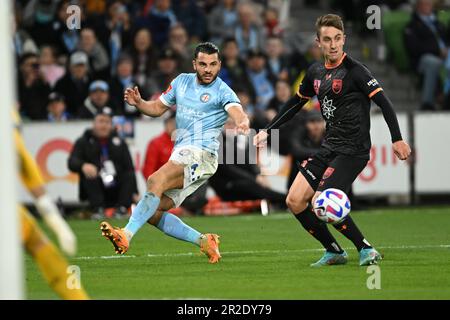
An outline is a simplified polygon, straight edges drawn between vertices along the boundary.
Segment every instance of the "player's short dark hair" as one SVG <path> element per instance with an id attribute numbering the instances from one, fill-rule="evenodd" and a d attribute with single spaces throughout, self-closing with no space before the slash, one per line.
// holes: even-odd
<path id="1" fill-rule="evenodd" d="M 204 43 L 200 43 L 195 49 L 194 54 L 194 59 L 197 59 L 200 52 L 205 53 L 209 55 L 216 53 L 217 53 L 219 60 L 221 60 L 219 48 L 214 44 L 210 42 L 202 42 Z"/>
<path id="2" fill-rule="evenodd" d="M 320 31 L 321 27 L 334 27 L 340 30 L 344 33 L 344 24 L 342 19 L 339 15 L 331 14 L 327 14 L 319 17 L 316 21 L 316 29 L 317 37 L 320 38 Z"/>

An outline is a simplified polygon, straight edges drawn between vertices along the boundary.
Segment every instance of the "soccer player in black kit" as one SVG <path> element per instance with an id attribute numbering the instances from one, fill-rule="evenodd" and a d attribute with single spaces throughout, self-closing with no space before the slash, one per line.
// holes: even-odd
<path id="1" fill-rule="evenodd" d="M 276 129 L 293 117 L 312 96 L 316 95 L 320 102 L 322 114 L 326 121 L 326 132 L 324 141 L 318 153 L 300 165 L 300 170 L 289 191 L 286 201 L 289 208 L 304 228 L 324 246 L 326 250 L 322 258 L 310 266 L 343 264 L 347 263 L 348 255 L 339 245 L 324 223 L 315 216 L 311 209 L 311 204 L 324 189 L 337 188 L 347 193 L 353 182 L 368 162 L 371 145 L 370 134 L 370 100 L 374 101 L 381 109 L 391 134 L 393 151 L 399 159 L 406 160 L 411 152 L 409 145 L 403 141 L 397 119 L 391 103 L 376 80 L 365 66 L 351 57 L 343 51 L 345 40 L 343 21 L 338 15 L 329 14 L 319 17 L 316 22 L 317 40 L 325 59 L 325 63 L 318 62 L 312 65 L 308 70 L 297 94 L 282 106 L 280 111 L 267 127 L 254 137 L 254 144 L 258 147 L 264 146 L 271 129 Z M 349 215 L 342 222 L 332 225 L 341 233 L 354 243 L 359 253 L 359 265 L 367 265 L 377 263 L 382 257 L 364 237 Z"/>

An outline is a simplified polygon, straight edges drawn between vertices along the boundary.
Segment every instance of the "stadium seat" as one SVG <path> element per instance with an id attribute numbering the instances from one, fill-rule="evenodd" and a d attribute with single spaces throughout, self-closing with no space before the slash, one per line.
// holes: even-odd
<path id="1" fill-rule="evenodd" d="M 389 60 L 393 61 L 397 69 L 401 72 L 408 72 L 410 69 L 410 65 L 409 60 L 406 49 L 404 43 L 403 32 L 406 26 L 411 18 L 411 14 L 407 12 L 399 11 L 384 12 L 383 15 L 382 26 L 388 53 Z"/>
<path id="2" fill-rule="evenodd" d="M 401 11 L 391 11 L 383 13 L 382 27 L 388 52 L 388 56 L 394 63 L 397 69 L 401 72 L 406 72 L 410 71 L 410 67 L 409 58 L 404 44 L 403 31 L 411 18 L 411 14 L 409 12 Z M 438 20 L 448 26 L 450 25 L 450 11 L 442 10 L 438 12 Z"/>

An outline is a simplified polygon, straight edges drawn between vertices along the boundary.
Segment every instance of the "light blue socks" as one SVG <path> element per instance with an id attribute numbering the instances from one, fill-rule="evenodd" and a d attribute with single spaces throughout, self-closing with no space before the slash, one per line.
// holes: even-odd
<path id="1" fill-rule="evenodd" d="M 138 203 L 136 207 L 133 211 L 128 223 L 125 228 L 125 232 L 130 240 L 133 235 L 152 217 L 158 208 L 161 199 L 154 194 L 150 192 L 146 192 L 142 199 Z"/>
<path id="2" fill-rule="evenodd" d="M 195 244 L 200 245 L 200 239 L 201 233 L 200 233 L 184 223 L 176 216 L 167 212 L 164 212 L 160 221 L 157 226 L 158 230 L 159 229 L 169 236 Z"/>

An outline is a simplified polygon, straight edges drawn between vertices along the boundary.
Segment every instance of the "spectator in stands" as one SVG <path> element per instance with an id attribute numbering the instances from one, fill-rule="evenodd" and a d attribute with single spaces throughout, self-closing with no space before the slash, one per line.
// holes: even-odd
<path id="1" fill-rule="evenodd" d="M 266 112 L 267 121 L 271 121 L 276 115 L 279 111 L 281 106 L 288 101 L 292 95 L 290 85 L 288 81 L 282 80 L 277 80 L 275 87 L 275 95 L 270 101 L 267 107 Z"/>
<path id="2" fill-rule="evenodd" d="M 210 178 L 209 183 L 219 197 L 224 201 L 254 200 L 265 199 L 275 204 L 284 206 L 286 195 L 272 190 L 266 178 L 260 174 L 260 170 L 256 164 L 256 149 L 252 154 L 250 151 L 250 146 L 248 137 L 234 134 L 235 125 L 231 121 L 227 121 L 224 127 L 222 143 L 219 152 L 219 164 L 216 173 Z M 229 152 L 233 154 L 227 156 Z M 243 160 L 238 162 L 238 159 Z"/>
<path id="3" fill-rule="evenodd" d="M 131 23 L 129 14 L 125 5 L 120 1 L 115 1 L 109 6 L 108 13 L 109 15 L 106 24 L 108 31 L 108 44 L 110 63 L 110 72 L 113 76 L 115 74 L 117 61 L 121 52 L 124 48 L 128 47 L 131 41 Z"/>
<path id="4" fill-rule="evenodd" d="M 288 82 L 284 80 L 277 80 L 275 87 L 275 95 L 270 101 L 264 115 L 265 115 L 264 122 L 261 123 L 262 127 L 264 127 L 279 113 L 280 107 L 290 99 L 292 95 L 290 86 Z M 279 150 L 278 150 L 281 155 L 287 155 L 290 153 L 289 140 L 293 130 L 299 125 L 295 120 L 282 126 L 279 130 Z"/>
<path id="5" fill-rule="evenodd" d="M 269 7 L 265 9 L 264 14 L 264 22 L 265 32 L 266 36 L 273 37 L 277 37 L 281 35 L 282 31 L 282 30 L 279 24 L 278 10 L 273 7 Z"/>
<path id="6" fill-rule="evenodd" d="M 207 24 L 205 15 L 199 7 L 196 0 L 179 0 L 173 2 L 173 9 L 178 21 L 183 25 L 187 32 L 190 38 L 196 43 L 200 42 L 206 39 Z"/>
<path id="7" fill-rule="evenodd" d="M 264 36 L 260 28 L 256 25 L 255 20 L 256 20 L 255 15 L 254 9 L 251 3 L 242 3 L 238 5 L 238 22 L 231 36 L 234 36 L 238 44 L 239 50 L 241 56 L 246 56 L 249 50 L 257 50 L 262 48 L 265 41 Z"/>
<path id="8" fill-rule="evenodd" d="M 50 93 L 50 87 L 40 71 L 40 66 L 38 56 L 33 53 L 25 53 L 20 59 L 19 66 L 20 64 L 20 71 L 18 77 L 18 89 L 20 108 L 20 113 L 26 118 L 33 120 L 42 120 L 47 118 L 47 110 L 48 96 Z"/>
<path id="9" fill-rule="evenodd" d="M 288 181 L 288 187 L 289 189 L 298 173 L 299 172 L 298 167 L 300 165 L 306 160 L 311 157 L 320 149 L 325 131 L 325 123 L 319 110 L 313 109 L 312 110 L 304 112 L 303 117 L 306 125 L 298 125 L 293 128 L 289 136 L 290 153 L 292 156 L 291 169 Z"/>
<path id="10" fill-rule="evenodd" d="M 79 109 L 83 106 L 84 101 L 88 94 L 88 89 L 90 82 L 90 77 L 88 73 L 88 57 L 85 52 L 77 51 L 70 56 L 69 66 L 69 70 L 64 77 L 57 81 L 54 90 L 64 95 L 66 99 L 67 106 L 67 110 L 70 114 L 75 115 L 77 114 Z"/>
<path id="11" fill-rule="evenodd" d="M 123 95 L 126 88 L 134 88 L 138 82 L 134 79 L 133 68 L 133 60 L 130 56 L 126 54 L 122 54 L 119 58 L 117 63 L 117 67 L 116 74 L 111 80 L 110 84 L 111 90 L 111 100 L 113 101 L 114 105 L 118 106 L 118 112 L 128 117 L 137 117 L 141 116 L 141 114 L 136 107 L 130 105 L 124 101 Z M 143 99 L 148 99 L 148 92 L 146 87 L 141 87 L 140 90 Z"/>
<path id="12" fill-rule="evenodd" d="M 37 46 L 40 47 L 45 44 L 54 44 L 56 41 L 56 35 L 53 31 L 53 26 L 54 18 L 58 8 L 58 1 L 46 0 L 39 0 L 35 1 L 29 1 L 27 5 L 24 9 L 24 13 L 30 14 L 23 23 L 26 23 L 28 28 L 27 28 L 30 35 L 36 43 Z"/>
<path id="13" fill-rule="evenodd" d="M 316 62 L 319 62 L 323 60 L 323 55 L 320 49 L 316 40 L 316 35 L 310 38 L 307 48 L 306 53 L 302 53 L 296 50 L 292 54 L 290 58 L 289 69 L 289 77 L 291 80 L 293 90 L 296 91 L 299 87 L 309 67 Z"/>
<path id="14" fill-rule="evenodd" d="M 117 110 L 117 106 L 114 102 L 110 100 L 109 87 L 108 83 L 102 80 L 97 80 L 92 82 L 89 86 L 89 95 L 85 100 L 83 106 L 78 110 L 77 117 L 81 119 L 93 119 L 97 113 L 105 107 L 109 107 L 113 112 Z"/>
<path id="15" fill-rule="evenodd" d="M 275 94 L 273 85 L 277 79 L 269 73 L 266 67 L 266 58 L 265 54 L 261 51 L 257 50 L 252 50 L 248 52 L 247 63 L 247 72 L 254 89 L 256 95 L 255 112 L 262 112 L 266 110 L 268 104 Z"/>
<path id="16" fill-rule="evenodd" d="M 169 86 L 171 81 L 179 74 L 177 63 L 178 59 L 176 54 L 173 50 L 169 49 L 164 49 L 160 54 L 158 60 L 157 69 L 154 73 L 151 78 L 152 88 L 154 88 L 152 91 L 153 93 L 158 92 L 162 92 L 166 90 Z"/>
<path id="17" fill-rule="evenodd" d="M 267 56 L 267 67 L 269 71 L 272 75 L 278 79 L 285 80 L 287 81 L 289 77 L 288 66 L 289 68 L 289 59 L 284 53 L 284 46 L 281 38 L 274 36 L 272 36 L 267 39 L 266 43 L 265 52 Z"/>
<path id="18" fill-rule="evenodd" d="M 189 72 L 193 72 L 192 59 L 193 61 L 193 54 L 189 47 L 189 37 L 187 32 L 185 28 L 181 25 L 177 24 L 170 29 L 169 38 L 168 48 L 172 49 L 176 54 L 178 59 L 178 63 L 179 71 L 188 73 Z"/>
<path id="19" fill-rule="evenodd" d="M 107 52 L 101 43 L 97 39 L 94 30 L 90 28 L 85 28 L 81 30 L 80 37 L 80 41 L 78 47 L 79 49 L 87 54 L 89 58 L 89 62 L 90 70 L 94 79 L 108 79 L 109 75 L 109 58 Z"/>
<path id="20" fill-rule="evenodd" d="M 48 104 L 47 108 L 48 112 L 47 118 L 49 122 L 65 122 L 69 120 L 70 116 L 66 111 L 65 97 L 56 92 L 53 92 L 49 95 L 48 100 Z"/>
<path id="21" fill-rule="evenodd" d="M 126 51 L 133 59 L 134 72 L 134 76 L 137 84 L 141 87 L 146 87 L 149 78 L 154 70 L 156 70 L 157 60 L 158 54 L 156 49 L 152 42 L 152 36 L 149 30 L 141 27 L 136 33 L 134 37 L 133 46 Z"/>
<path id="22" fill-rule="evenodd" d="M 210 40 L 217 45 L 221 45 L 224 38 L 225 39 L 230 30 L 233 30 L 236 24 L 237 24 L 238 16 L 236 8 L 236 0 L 221 0 L 218 5 L 214 8 L 208 16 L 208 28 Z M 225 45 L 225 43 L 222 44 Z"/>
<path id="23" fill-rule="evenodd" d="M 57 63 L 56 56 L 55 48 L 51 46 L 42 46 L 40 52 L 39 63 L 40 61 L 40 70 L 46 82 L 53 88 L 58 80 L 64 76 L 66 71 L 65 68 Z"/>
<path id="24" fill-rule="evenodd" d="M 434 11 L 432 0 L 418 0 L 416 4 L 416 8 L 411 20 L 404 31 L 405 43 L 411 61 L 412 67 L 418 74 L 422 76 L 422 87 L 421 110 L 433 110 L 436 108 L 435 103 L 436 93 L 438 89 L 440 74 L 448 54 L 448 49 L 449 39 L 443 24 L 438 21 Z"/>
<path id="25" fill-rule="evenodd" d="M 87 200 L 92 211 L 94 213 L 93 218 L 98 219 L 102 218 L 104 213 L 104 209 L 108 207 L 115 207 L 117 216 L 126 214 L 127 210 L 131 205 L 133 196 L 137 191 L 135 172 L 129 149 L 125 141 L 118 137 L 113 128 L 112 121 L 112 110 L 106 107 L 100 110 L 96 115 L 91 129 L 87 129 L 81 137 L 77 139 L 68 160 L 68 166 L 71 171 L 76 173 L 80 176 L 79 193 L 80 200 Z"/>
<path id="26" fill-rule="evenodd" d="M 155 0 L 150 10 L 149 14 L 143 17 L 137 21 L 137 27 L 139 28 L 144 27 L 150 30 L 152 34 L 154 42 L 157 47 L 162 47 L 168 42 L 169 31 L 172 26 L 176 25 L 177 21 L 176 16 L 171 8 L 171 0 Z"/>
<path id="27" fill-rule="evenodd" d="M 244 60 L 240 58 L 238 46 L 236 40 L 233 38 L 227 38 L 223 41 L 222 56 L 222 67 L 219 73 L 219 77 L 235 90 L 247 91 L 253 98 L 255 94 L 251 83 L 248 77 L 246 70 L 246 65 Z"/>
<path id="28" fill-rule="evenodd" d="M 29 33 L 24 30 L 21 25 L 21 18 L 22 14 L 21 10 L 18 5 L 16 5 L 15 14 L 15 19 L 13 25 L 13 34 L 14 32 L 13 41 L 14 49 L 17 60 L 26 53 L 33 53 L 38 54 L 38 48 L 35 42 L 29 34 Z"/>
<path id="29" fill-rule="evenodd" d="M 176 128 L 175 112 L 171 112 L 169 116 L 164 119 L 164 131 L 158 136 L 150 141 L 147 146 L 145 158 L 142 173 L 145 179 L 155 172 L 169 160 L 174 144 L 172 137 Z M 204 206 L 207 202 L 206 196 L 207 184 L 198 189 L 183 202 L 180 213 L 190 213 L 199 214 Z M 177 213 L 176 211 L 172 213 Z"/>
<path id="30" fill-rule="evenodd" d="M 68 29 L 66 22 L 70 15 L 70 10 L 68 13 L 67 8 L 71 5 L 71 1 L 67 0 L 62 0 L 58 5 L 57 14 L 56 18 L 52 24 L 52 32 L 55 36 L 55 43 L 53 43 L 59 53 L 66 55 L 69 55 L 77 50 L 78 45 L 80 37 L 78 29 Z M 82 13 L 81 18 L 82 22 L 79 24 L 83 24 L 84 15 Z"/>

